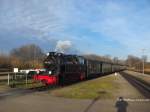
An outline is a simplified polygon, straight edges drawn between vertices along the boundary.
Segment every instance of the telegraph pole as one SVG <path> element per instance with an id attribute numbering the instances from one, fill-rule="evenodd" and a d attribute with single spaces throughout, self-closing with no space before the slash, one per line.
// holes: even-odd
<path id="1" fill-rule="evenodd" d="M 144 65 L 145 67 L 144 63 L 145 65 L 144 61 L 144 56 L 143 58 L 143 75 L 144 73 L 144 67 L 145 69 Z M 142 49 L 142 51 L 143 57 L 144 55 L 144 53 L 145 49 Z"/>

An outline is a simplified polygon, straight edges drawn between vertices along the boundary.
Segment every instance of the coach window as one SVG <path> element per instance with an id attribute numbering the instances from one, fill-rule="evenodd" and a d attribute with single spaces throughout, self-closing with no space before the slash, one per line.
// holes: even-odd
<path id="1" fill-rule="evenodd" d="M 84 58 L 80 57 L 78 57 L 79 63 L 80 64 L 84 64 Z"/>

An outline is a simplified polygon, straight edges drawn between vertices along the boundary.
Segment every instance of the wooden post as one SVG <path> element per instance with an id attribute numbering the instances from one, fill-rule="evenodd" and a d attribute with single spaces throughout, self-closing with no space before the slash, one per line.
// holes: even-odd
<path id="1" fill-rule="evenodd" d="M 27 77 L 27 73 L 26 76 L 26 88 L 27 86 L 27 79 L 28 81 Z"/>

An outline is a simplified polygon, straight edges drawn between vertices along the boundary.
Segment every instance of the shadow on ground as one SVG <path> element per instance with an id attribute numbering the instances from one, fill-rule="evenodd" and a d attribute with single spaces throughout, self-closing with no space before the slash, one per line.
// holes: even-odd
<path id="1" fill-rule="evenodd" d="M 119 97 L 115 104 L 115 108 L 118 110 L 115 112 L 127 112 L 128 102 L 124 100 L 124 98 L 123 97 Z M 89 110 L 93 107 L 94 103 L 95 105 L 96 103 L 100 98 L 99 96 L 94 99 L 92 101 L 87 107 L 84 111 L 85 112 L 89 112 Z M 107 106 L 106 105 L 106 107 L 107 107 Z"/>
<path id="2" fill-rule="evenodd" d="M 43 86 L 39 86 L 41 87 L 37 87 L 28 89 L 14 88 L 9 90 L 2 93 L 0 93 L 0 100 L 13 97 L 27 95 L 27 94 L 31 94 L 36 92 L 40 92 L 52 90 L 60 87 L 48 86 L 50 87 Z"/>

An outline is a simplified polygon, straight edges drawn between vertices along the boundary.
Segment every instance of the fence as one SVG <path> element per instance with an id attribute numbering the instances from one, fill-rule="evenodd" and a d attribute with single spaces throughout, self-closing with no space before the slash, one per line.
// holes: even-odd
<path id="1" fill-rule="evenodd" d="M 3 84 L 4 86 L 4 84 L 9 86 L 13 88 L 15 87 L 20 88 L 33 88 L 38 86 L 42 84 L 38 82 L 35 82 L 32 78 L 32 76 L 25 73 L 21 73 L 17 72 L 19 73 L 10 72 L 6 72 L 4 73 L 0 73 L 0 81 L 1 83 L 0 84 Z"/>

